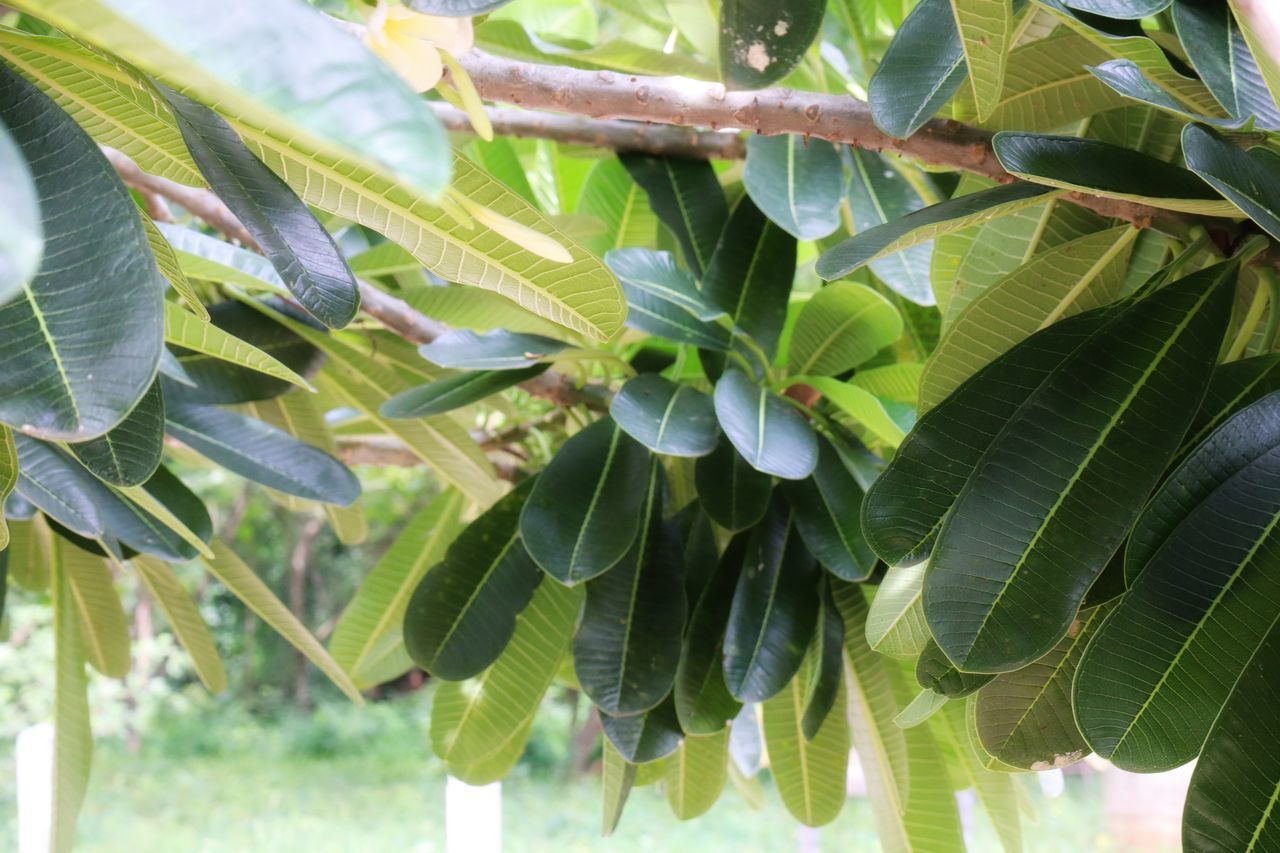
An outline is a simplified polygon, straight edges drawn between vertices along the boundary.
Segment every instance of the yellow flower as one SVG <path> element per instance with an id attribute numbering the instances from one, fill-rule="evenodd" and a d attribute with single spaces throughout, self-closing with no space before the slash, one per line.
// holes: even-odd
<path id="1" fill-rule="evenodd" d="M 420 14 L 400 6 L 381 0 L 368 17 L 364 40 L 371 50 L 400 74 L 415 91 L 424 92 L 436 86 L 443 74 L 442 49 L 455 57 L 471 49 L 473 42 L 473 30 L 470 18 L 439 17 Z"/>

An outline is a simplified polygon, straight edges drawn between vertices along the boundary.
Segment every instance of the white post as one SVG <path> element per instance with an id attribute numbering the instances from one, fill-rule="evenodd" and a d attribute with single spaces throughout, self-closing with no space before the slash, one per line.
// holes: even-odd
<path id="1" fill-rule="evenodd" d="M 49 853 L 51 841 L 52 818 L 54 730 L 47 722 L 26 728 L 17 735 L 16 750 L 18 853 Z"/>
<path id="2" fill-rule="evenodd" d="M 501 783 L 497 782 L 482 786 L 472 786 L 449 776 L 446 785 L 446 846 L 448 853 L 500 853 L 502 845 Z"/>

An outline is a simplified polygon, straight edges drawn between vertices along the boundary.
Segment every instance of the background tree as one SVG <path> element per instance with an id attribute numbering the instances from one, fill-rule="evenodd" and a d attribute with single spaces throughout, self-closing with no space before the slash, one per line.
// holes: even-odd
<path id="1" fill-rule="evenodd" d="M 885 849 L 947 850 L 964 846 L 952 789 L 974 787 L 1007 850 L 1023 843 L 1014 773 L 1064 767 L 1092 751 L 1130 771 L 1166 770 L 1198 757 L 1183 823 L 1187 849 L 1271 849 L 1280 761 L 1276 724 L 1280 479 L 1275 249 L 1280 233 L 1280 56 L 1271 7 L 1242 0 L 733 0 L 665 3 L 429 0 L 386 2 L 23 0 L 0 28 L 0 167 L 5 195 L 0 262 L 0 572 L 27 589 L 51 591 L 56 649 L 55 847 L 69 847 L 91 760 L 85 664 L 113 678 L 130 669 L 129 630 L 113 574 L 139 577 L 212 691 L 226 684 L 217 650 L 172 565 L 194 560 L 351 697 L 419 667 L 436 679 L 430 741 L 453 775 L 475 783 L 503 777 L 521 755 L 543 696 L 554 682 L 584 691 L 604 728 L 604 832 L 616 826 L 631 786 L 661 778 L 677 818 L 694 818 L 759 765 L 734 746 L 762 737 L 782 800 L 799 822 L 821 826 L 841 811 L 849 746 L 858 750 Z M 289 577 L 291 611 L 229 545 L 239 518 L 218 538 L 205 505 L 176 472 L 207 465 L 259 484 L 287 509 L 321 511 L 340 543 L 366 537 L 360 482 L 342 461 L 426 465 L 445 489 L 410 516 L 322 643 L 297 619 L 311 557 L 303 545 L 271 562 Z"/>

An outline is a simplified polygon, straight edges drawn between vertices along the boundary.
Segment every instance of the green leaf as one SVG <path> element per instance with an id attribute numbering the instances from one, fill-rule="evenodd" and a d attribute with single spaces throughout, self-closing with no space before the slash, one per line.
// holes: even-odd
<path id="1" fill-rule="evenodd" d="M 960 671 L 948 660 L 936 642 L 930 640 L 917 661 L 915 670 L 916 680 L 920 687 L 947 698 L 960 698 L 976 692 L 990 682 L 994 676 L 987 674 L 971 674 Z"/>
<path id="2" fill-rule="evenodd" d="M 652 709 L 635 715 L 616 717 L 601 713 L 600 720 L 606 737 L 626 760 L 635 764 L 649 764 L 670 756 L 678 747 L 685 736 L 680 729 L 672 699 L 668 698 Z"/>
<path id="3" fill-rule="evenodd" d="M 728 315 L 736 330 L 751 337 L 770 358 L 774 354 L 785 322 L 788 296 L 795 276 L 797 247 L 795 239 L 765 217 L 748 196 L 743 196 L 734 207 L 702 280 L 702 291 L 708 303 Z"/>
<path id="4" fill-rule="evenodd" d="M 720 441 L 710 455 L 698 459 L 695 465 L 695 484 L 701 506 L 712 521 L 730 531 L 740 531 L 753 526 L 765 515 L 773 485 L 771 477 L 758 471 L 736 451 L 731 441 Z"/>
<path id="5" fill-rule="evenodd" d="M 287 295 L 287 288 L 268 260 L 260 255 L 217 238 L 189 228 L 157 221 L 155 226 L 170 247 L 184 274 L 192 278 L 239 286 L 249 291 L 268 291 L 277 295 Z"/>
<path id="6" fill-rule="evenodd" d="M 950 0 L 961 42 L 964 50 L 970 83 L 973 91 L 979 120 L 986 119 L 998 103 L 1003 88 L 1008 50 L 1012 47 L 1013 25 L 1012 0 Z"/>
<path id="7" fill-rule="evenodd" d="M 499 330 L 482 335 L 463 330 L 451 330 L 418 350 L 429 361 L 443 367 L 471 370 L 523 370 L 568 348 L 568 344 L 538 335 L 515 333 Z"/>
<path id="8" fill-rule="evenodd" d="M 1247 152 L 1239 149 L 1204 128 L 1188 125 L 1183 132 L 1183 149 L 1188 167 L 1230 201 L 1233 209 L 1239 208 L 1272 236 L 1280 235 L 1280 191 L 1274 186 L 1280 173 L 1280 157 L 1264 149 L 1257 149 Z"/>
<path id="9" fill-rule="evenodd" d="M 478 517 L 450 544 L 441 563 L 427 571 L 408 601 L 403 627 L 404 644 L 411 658 L 430 674 L 444 680 L 461 681 L 479 674 L 500 656 L 513 635 L 517 616 L 528 604 L 543 576 L 519 541 L 519 516 L 535 480 L 527 480 Z"/>
<path id="10" fill-rule="evenodd" d="M 891 447 L 897 447 L 903 440 L 910 423 L 903 424 L 894 418 L 886 408 L 884 399 L 852 382 L 844 382 L 830 377 L 808 376 L 796 376 L 789 379 L 796 384 L 807 385 L 820 393 L 836 408 L 867 428 L 875 437 Z"/>
<path id="11" fill-rule="evenodd" d="M 52 587 L 54 642 L 54 680 L 53 699 L 54 749 L 52 773 L 52 802 L 50 850 L 64 853 L 72 849 L 78 815 L 88 786 L 93 750 L 93 741 L 90 723 L 84 646 L 80 633 L 77 607 L 67 568 L 63 564 L 60 553 L 73 547 L 59 540 L 52 564 Z"/>
<path id="12" fill-rule="evenodd" d="M 18 470 L 19 461 L 12 433 L 7 427 L 0 426 L 0 551 L 7 549 L 10 543 L 10 532 L 5 520 L 4 504 L 16 486 L 18 478 Z"/>
<path id="13" fill-rule="evenodd" d="M 131 665 L 129 625 L 108 564 L 103 559 L 71 545 L 60 537 L 55 537 L 54 548 L 57 571 L 65 574 L 66 588 L 74 602 L 80 625 L 80 637 L 86 659 L 96 670 L 109 677 L 122 678 L 128 674 Z"/>
<path id="14" fill-rule="evenodd" d="M 872 485 L 863 501 L 862 520 L 864 535 L 877 554 L 891 565 L 922 560 L 930 553 L 938 530 L 975 467 L 1002 428 L 1043 380 L 1102 325 L 1107 312 L 1094 312 L 1060 322 L 1018 344 L 969 379 L 939 405 L 925 414 L 900 446 L 886 471 Z"/>
<path id="15" fill-rule="evenodd" d="M 585 178 L 576 209 L 579 214 L 596 217 L 603 225 L 603 232 L 584 241 L 585 245 L 601 258 L 608 252 L 628 246 L 647 246 L 653 242 L 657 228 L 657 218 L 650 208 L 644 192 L 616 157 L 598 161 Z"/>
<path id="16" fill-rule="evenodd" d="M 803 673 L 796 675 L 784 689 L 761 704 L 764 736 L 774 780 L 786 808 L 802 824 L 812 827 L 822 826 L 836 820 L 846 800 L 845 784 L 849 751 L 849 727 L 845 717 L 846 698 L 843 690 L 837 691 L 834 706 L 821 727 L 811 739 L 805 736 L 801 723 L 808 680 Z"/>
<path id="17" fill-rule="evenodd" d="M 218 693 L 226 688 L 226 675 L 222 660 L 209 629 L 201 616 L 194 602 L 170 567 L 165 563 L 152 557 L 140 556 L 131 561 L 147 589 L 160 606 L 170 627 L 189 656 L 197 676 L 211 693 Z"/>
<path id="18" fill-rule="evenodd" d="M 1241 30 L 1266 86 L 1274 101 L 1280 102 L 1280 65 L 1269 51 L 1268 37 L 1254 25 L 1263 20 L 1257 6 L 1245 0 L 1229 0 L 1229 5 Z"/>
<path id="19" fill-rule="evenodd" d="M 679 821 L 691 820 L 707 812 L 719 799 L 727 778 L 728 764 L 729 726 L 724 726 L 717 732 L 705 735 L 687 735 L 667 761 L 663 779 L 668 804 Z"/>
<path id="20" fill-rule="evenodd" d="M 602 768 L 601 773 L 603 794 L 602 799 L 602 836 L 609 837 L 616 828 L 635 781 L 637 766 L 626 761 L 607 738 L 602 743 Z"/>
<path id="21" fill-rule="evenodd" d="M 787 481 L 782 484 L 783 492 L 792 510 L 797 529 L 807 548 L 829 572 L 844 580 L 861 582 L 870 576 L 878 559 L 863 537 L 860 518 L 863 491 L 840 459 L 838 451 L 825 439 L 819 439 L 818 463 L 810 478 L 798 481 Z"/>
<path id="22" fill-rule="evenodd" d="M 748 533 L 738 533 L 729 543 L 717 561 L 712 575 L 696 600 L 692 602 L 691 613 L 675 680 L 673 694 L 676 710 L 682 729 L 692 735 L 707 735 L 718 731 L 742 709 L 742 704 L 730 694 L 725 679 L 723 664 L 723 641 L 736 588 L 747 551 Z"/>
<path id="23" fill-rule="evenodd" d="M 140 486 L 114 489 L 117 494 L 128 500 L 123 502 L 145 526 L 155 542 L 135 541 L 135 547 L 164 559 L 182 561 L 193 559 L 198 553 L 207 556 L 211 553 L 206 543 L 213 537 L 212 521 L 202 500 L 162 464 L 145 483 Z"/>
<path id="24" fill-rule="evenodd" d="M 380 411 L 384 417 L 396 419 L 410 419 L 445 413 L 471 404 L 536 377 L 548 369 L 548 364 L 535 364 L 522 369 L 503 370 L 467 371 L 415 387 L 395 395 L 382 404 Z"/>
<path id="25" fill-rule="evenodd" d="M 149 247 L 163 276 L 178 295 L 187 309 L 200 319 L 205 321 L 209 320 L 209 311 L 200 300 L 194 287 L 183 271 L 172 247 L 150 217 L 140 212 L 139 217 L 143 225 Z M 171 305 L 166 301 L 166 318 Z M 164 370 L 164 353 L 160 369 Z"/>
<path id="26" fill-rule="evenodd" d="M 850 149 L 849 156 L 852 172 L 847 197 L 855 231 L 860 233 L 925 207 L 926 203 L 917 190 L 889 160 L 873 152 Z M 934 244 L 930 242 L 915 245 L 898 252 L 870 261 L 869 267 L 881 281 L 899 295 L 919 305 L 932 305 L 935 300 L 929 281 L 930 261 Z"/>
<path id="27" fill-rule="evenodd" d="M 690 273 L 676 266 L 670 253 L 638 248 L 612 250 L 605 261 L 620 279 L 629 308 L 626 326 L 678 342 L 706 349 L 727 350 L 730 344 L 730 333 L 720 325 L 708 322 L 722 316 L 723 312 L 706 305 Z"/>
<path id="28" fill-rule="evenodd" d="M 893 719 L 894 724 L 900 728 L 905 729 L 913 728 L 924 723 L 940 710 L 944 708 L 950 700 L 947 696 L 927 688 L 921 690 L 912 701 L 905 706 Z"/>
<path id="29" fill-rule="evenodd" d="M 1135 238 L 1141 233 L 1127 224 L 1081 237 L 1043 253 L 1021 266 L 973 299 L 953 321 L 927 364 L 921 381 L 920 408 L 933 409 L 971 376 L 1034 333 L 1076 313 L 1109 304 L 1119 296 Z"/>
<path id="30" fill-rule="evenodd" d="M 764 519 L 753 529 L 748 540 L 742 572 L 735 591 L 724 642 L 724 668 L 726 685 L 733 696 L 743 702 L 762 701 L 780 692 L 799 670 L 817 622 L 820 604 L 818 586 L 820 571 L 795 530 L 790 511 L 780 495 L 774 497 Z"/>
<path id="31" fill-rule="evenodd" d="M 865 619 L 865 641 L 869 648 L 881 654 L 900 660 L 913 660 L 923 653 L 931 639 L 924 617 L 922 602 L 922 586 L 928 566 L 927 562 L 891 566 L 881 582 Z"/>
<path id="32" fill-rule="evenodd" d="M 406 523 L 390 546 L 369 572 L 336 624 L 329 645 L 330 654 L 360 688 L 368 688 L 383 680 L 374 676 L 394 670 L 391 679 L 408 670 L 413 665 L 402 643 L 404 616 L 410 597 L 427 570 L 442 559 L 459 526 L 459 520 L 465 501 L 458 491 L 448 490 L 441 493 Z"/>
<path id="33" fill-rule="evenodd" d="M 966 703 L 953 702 L 945 706 L 940 722 L 935 731 L 939 738 L 947 740 L 957 754 L 964 776 L 969 780 L 993 825 L 1006 853 L 1018 853 L 1024 849 L 1020 810 L 1019 792 L 1015 786 L 1015 780 L 1007 773 L 993 772 L 984 767 L 973 749 L 966 718 Z"/>
<path id="34" fill-rule="evenodd" d="M 623 559 L 638 535 L 650 457 L 648 450 L 621 431 L 610 417 L 603 418 L 567 440 L 540 476 L 526 504 L 520 522 L 522 538 L 531 556 L 544 570 L 562 584 L 573 585 L 601 574 Z"/>
<path id="35" fill-rule="evenodd" d="M 408 0 L 406 5 L 413 10 L 422 14 L 452 17 L 468 17 L 484 14 L 495 10 L 507 4 L 511 0 Z"/>
<path id="36" fill-rule="evenodd" d="M 840 226 L 840 207 L 843 185 L 843 169 L 837 149 L 829 142 L 819 139 L 804 139 L 794 133 L 775 136 L 754 135 L 747 141 L 747 157 L 743 177 L 744 185 L 753 202 L 768 218 L 788 233 L 800 240 L 815 240 L 829 235 Z"/>
<path id="37" fill-rule="evenodd" d="M 826 280 L 843 278 L 866 263 L 942 235 L 1013 213 L 1025 207 L 1048 200 L 1050 191 L 1027 183 L 1014 183 L 962 196 L 924 208 L 862 232 L 841 242 L 821 255 L 816 266 L 817 274 Z"/>
<path id="38" fill-rule="evenodd" d="M 821 28 L 825 7 L 823 0 L 793 0 L 781 6 L 768 0 L 721 0 L 719 38 L 719 56 L 721 73 L 727 89 L 759 89 L 775 83 L 783 78 L 803 60 L 806 52 Z"/>
<path id="39" fill-rule="evenodd" d="M 1194 0 L 1178 0 L 1173 6 L 1173 19 L 1179 39 L 1196 71 L 1229 115 L 1244 120 L 1253 117 L 1257 127 L 1268 130 L 1280 129 L 1280 113 L 1229 5 L 1225 3 L 1207 3 Z"/>
<path id="40" fill-rule="evenodd" d="M 1078 615 L 1065 636 L 1044 656 L 1023 668 L 998 675 L 973 697 L 975 729 L 982 750 L 989 756 L 988 769 L 1012 768 L 1037 771 L 1063 767 L 1080 760 L 1090 750 L 1073 717 L 1071 690 L 1087 646 L 1095 638 L 1107 612 L 1107 608 L 1095 608 Z"/>
<path id="41" fill-rule="evenodd" d="M 858 366 L 898 339 L 903 331 L 902 319 L 889 301 L 867 286 L 853 282 L 835 282 L 818 290 L 801 310 L 790 339 L 787 365 L 791 374 L 838 375 Z"/>
<path id="42" fill-rule="evenodd" d="M 1136 20 L 1155 15 L 1162 11 L 1170 5 L 1170 0 L 1064 0 L 1067 6 L 1077 10 L 1111 18 Z"/>
<path id="43" fill-rule="evenodd" d="M 25 283 L 36 275 L 43 253 L 44 236 L 36 185 L 30 169 L 17 143 L 0 120 L 0 184 L 6 187 L 7 199 L 4 212 L 0 216 L 0 268 L 0 305 L 8 301 L 21 291 Z"/>
<path id="44" fill-rule="evenodd" d="M 1183 445 L 1183 452 L 1195 448 L 1231 415 L 1276 390 L 1280 390 L 1280 355 L 1264 355 L 1219 365 L 1213 372 L 1203 400 Z"/>
<path id="45" fill-rule="evenodd" d="M 800 414 L 777 395 L 753 381 L 735 367 L 726 370 L 716 385 L 714 399 L 716 416 L 734 448 L 757 471 L 787 479 L 803 479 L 813 471 L 818 459 L 818 443 L 813 430 Z"/>
<path id="46" fill-rule="evenodd" d="M 190 96 L 219 106 L 222 112 L 296 143 L 317 148 L 333 159 L 348 159 L 395 182 L 403 182 L 432 197 L 441 193 L 449 182 L 444 133 L 434 115 L 392 70 L 319 13 L 283 0 L 268 0 L 252 9 L 229 12 L 209 0 L 176 5 L 153 2 L 45 0 L 21 5 L 60 29 L 135 64 Z M 278 43 L 259 23 L 264 19 L 292 35 L 287 44 Z"/>
<path id="47" fill-rule="evenodd" d="M 109 484 L 125 487 L 139 485 L 148 480 L 159 466 L 163 450 L 165 416 L 159 383 L 153 383 L 150 389 L 120 424 L 101 436 L 82 443 L 69 445 L 68 449 L 93 474 Z"/>
<path id="48" fill-rule="evenodd" d="M 354 702 L 362 703 L 362 697 L 346 672 L 331 657 L 321 644 L 275 595 L 259 576 L 226 545 L 216 538 L 210 543 L 214 554 L 212 558 L 200 557 L 202 565 L 253 612 L 314 665 L 340 690 Z"/>
<path id="49" fill-rule="evenodd" d="M 675 383 L 657 374 L 643 374 L 626 382 L 610 402 L 610 414 L 621 429 L 637 441 L 656 453 L 685 457 L 701 457 L 712 452 L 719 438 L 714 405 L 711 397 L 688 386 Z"/>
<path id="50" fill-rule="evenodd" d="M 1236 266 L 1228 263 L 1197 272 L 1113 314 L 1102 328 L 1070 356 L 1037 388 L 1007 423 L 976 466 L 939 531 L 923 596 L 930 628 L 948 658 L 967 671 L 1000 672 L 1028 664 L 1045 654 L 1065 633 L 1085 592 L 1115 551 L 1177 447 L 1194 413 L 1184 397 L 1203 395 L 1229 316 Z M 1044 424 L 1064 407 L 1079 414 L 1068 433 Z M 992 506 L 1021 506 L 1018 518 L 993 516 Z M 979 591 L 973 579 L 984 579 Z"/>
<path id="51" fill-rule="evenodd" d="M 1126 97 L 1152 106 L 1177 116 L 1226 128 L 1239 128 L 1247 119 L 1220 119 L 1190 112 L 1187 106 L 1175 99 L 1145 76 L 1140 68 L 1130 60 L 1112 59 L 1088 70 L 1116 92 Z"/>
<path id="52" fill-rule="evenodd" d="M 49 517 L 79 535 L 93 539 L 104 533 L 103 517 L 95 500 L 97 481 L 84 469 L 60 451 L 40 441 L 21 435 L 13 436 L 19 465 L 16 492 L 46 513 Z"/>
<path id="53" fill-rule="evenodd" d="M 499 781 L 509 775 L 521 757 L 530 738 L 534 721 L 531 716 L 522 726 L 492 745 L 485 755 L 472 762 L 467 763 L 455 762 L 446 762 L 445 767 L 449 775 L 472 786 L 480 786 Z"/>
<path id="54" fill-rule="evenodd" d="M 162 345 L 164 283 L 152 258 L 130 196 L 91 139 L 39 91 L 4 65 L 0 65 L 0 116 L 33 167 L 45 234 L 47 261 L 33 278 L 23 282 L 21 295 L 0 306 L 0 360 L 7 366 L 0 378 L 0 420 L 28 434 L 50 439 L 83 440 L 99 436 L 121 422 L 154 381 Z M 88 300 L 85 287 L 90 287 L 95 298 Z M 47 156 L 50 151 L 60 152 L 58 159 Z"/>
<path id="55" fill-rule="evenodd" d="M 821 603 L 818 623 L 812 638 L 807 660 L 801 670 L 807 681 L 805 705 L 800 728 L 807 741 L 812 741 L 817 737 L 844 691 L 842 675 L 844 662 L 843 643 L 844 624 L 828 586 L 823 584 L 821 590 Z"/>
<path id="56" fill-rule="evenodd" d="M 294 296 L 307 312 L 331 328 L 343 328 L 354 318 L 360 303 L 356 279 L 327 231 L 285 183 L 250 152 L 229 125 L 212 110 L 164 86 L 161 91 L 171 105 L 189 151 L 213 190 L 250 232 Z"/>
<path id="57" fill-rule="evenodd" d="M 1005 131 L 994 136 L 993 145 L 1002 165 L 1012 174 L 1040 184 L 1156 206 L 1166 209 L 1211 216 L 1232 216 L 1236 207 L 1219 198 L 1201 181 L 1188 171 L 1145 154 L 1099 141 L 1066 136 L 1056 136 Z"/>
<path id="58" fill-rule="evenodd" d="M 1217 717 L 1192 775 L 1183 812 L 1182 837 L 1186 850 L 1268 850 L 1280 839 L 1273 808 L 1276 800 L 1278 718 L 1274 711 L 1280 698 L 1274 674 L 1280 654 L 1277 632 L 1274 627 L 1263 640 L 1236 683 L 1230 698 Z"/>
<path id="59" fill-rule="evenodd" d="M 868 100 L 876 126 L 891 136 L 904 139 L 912 135 L 942 108 L 966 79 L 965 54 L 949 0 L 922 0 L 901 23 L 868 86 Z"/>
<path id="60" fill-rule="evenodd" d="M 660 221 L 671 230 L 680 246 L 686 265 L 700 279 L 709 264 L 729 214 L 723 192 L 710 163 L 704 160 L 631 154 L 622 154 L 619 159 L 633 179 L 647 193 L 650 206 Z"/>
<path id="61" fill-rule="evenodd" d="M 355 501 L 360 496 L 360 483 L 354 474 L 329 454 L 297 440 L 288 434 L 252 417 L 211 406 L 185 403 L 171 404 L 167 408 L 167 429 L 170 434 L 197 452 L 233 473 L 290 495 L 345 506 Z"/>

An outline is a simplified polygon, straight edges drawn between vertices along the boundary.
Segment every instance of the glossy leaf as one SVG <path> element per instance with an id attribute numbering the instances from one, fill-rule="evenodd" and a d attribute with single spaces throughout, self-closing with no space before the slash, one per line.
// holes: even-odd
<path id="1" fill-rule="evenodd" d="M 110 484 L 124 487 L 139 485 L 149 479 L 159 466 L 163 450 L 165 415 L 159 384 L 153 383 L 151 388 L 122 422 L 100 437 L 68 446 L 72 454 L 97 477 Z"/>
<path id="2" fill-rule="evenodd" d="M 669 698 L 652 709 L 643 713 L 620 717 L 601 715 L 601 722 L 604 733 L 623 758 L 634 764 L 646 764 L 658 761 L 672 754 L 678 747 L 684 737 L 675 713 L 673 701 Z"/>
<path id="3" fill-rule="evenodd" d="M 813 430 L 799 413 L 766 388 L 754 382 L 738 369 L 732 368 L 726 371 L 717 383 L 714 396 L 716 416 L 734 448 L 757 471 L 787 479 L 801 479 L 811 474 L 818 461 L 818 443 Z"/>
<path id="4" fill-rule="evenodd" d="M 40 441 L 16 434 L 14 440 L 19 465 L 16 492 L 43 511 L 52 519 L 75 533 L 93 539 L 104 533 L 104 522 L 95 498 L 96 479 L 86 470 L 60 451 Z"/>
<path id="5" fill-rule="evenodd" d="M 467 371 L 412 388 L 388 399 L 380 409 L 382 415 L 389 418 L 417 418 L 445 413 L 480 401 L 492 395 L 534 378 L 547 370 L 547 364 L 534 364 L 526 368 L 510 370 Z"/>
<path id="6" fill-rule="evenodd" d="M 860 233 L 925 207 L 926 203 L 917 190 L 889 160 L 873 152 L 849 149 L 849 161 L 853 171 L 847 195 L 854 230 Z M 936 301 L 929 280 L 933 243 L 925 242 L 869 261 L 870 268 L 883 283 L 901 296 L 919 305 L 932 305 Z M 936 4 L 929 0 L 918 8 Z"/>
<path id="7" fill-rule="evenodd" d="M 695 466 L 695 483 L 701 505 L 709 517 L 717 524 L 731 532 L 750 528 L 764 516 L 773 486 L 771 477 L 758 471 L 736 451 L 731 441 L 721 440 L 710 455 L 698 459 Z"/>
<path id="8" fill-rule="evenodd" d="M 976 692 L 990 682 L 994 676 L 987 674 L 977 674 L 965 673 L 955 668 L 935 642 L 929 641 L 917 661 L 915 672 L 917 683 L 926 690 L 948 698 L 960 698 Z"/>
<path id="9" fill-rule="evenodd" d="M 0 223 L 0 249 L 0 305 L 19 294 L 25 283 L 36 275 L 43 253 L 44 236 L 36 185 L 24 155 L 4 124 L 0 121 L 0 185 L 6 186 L 7 202 Z"/>
<path id="10" fill-rule="evenodd" d="M 656 374 L 643 374 L 626 382 L 610 402 L 610 413 L 621 430 L 654 452 L 672 456 L 699 457 L 711 453 L 719 439 L 714 405 L 711 397 L 688 386 L 675 383 Z"/>
<path id="11" fill-rule="evenodd" d="M 539 335 L 515 333 L 499 330 L 480 335 L 466 330 L 453 330 L 446 333 L 430 343 L 420 347 L 420 354 L 429 361 L 442 367 L 470 370 L 523 370 L 567 348 L 569 344 Z"/>
<path id="12" fill-rule="evenodd" d="M 723 0 L 720 11 L 719 52 L 721 72 L 728 89 L 759 89 L 779 81 L 801 62 L 807 50 L 821 29 L 825 6 L 823 0 L 793 0 L 781 6 L 768 0 Z"/>
<path id="13" fill-rule="evenodd" d="M 711 321 L 724 313 L 707 305 L 690 274 L 677 266 L 669 253 L 636 248 L 612 250 L 606 257 L 607 264 L 619 276 L 629 308 L 627 324 L 630 328 L 656 335 L 678 343 L 685 343 L 712 350 L 728 350 L 730 343 L 730 333 L 724 327 Z"/>
<path id="14" fill-rule="evenodd" d="M 804 480 L 783 482 L 782 488 L 793 513 L 797 529 L 807 548 L 828 571 L 843 580 L 860 581 L 869 577 L 878 559 L 863 537 L 861 526 L 862 489 L 843 463 L 837 450 L 825 439 L 819 439 L 818 464 L 810 477 Z"/>
<path id="15" fill-rule="evenodd" d="M 868 100 L 876 126 L 891 136 L 904 139 L 912 135 L 948 101 L 965 80 L 967 72 L 964 49 L 949 0 L 922 0 L 902 22 L 868 86 Z"/>
<path id="16" fill-rule="evenodd" d="M 692 735 L 707 735 L 718 731 L 742 709 L 742 704 L 730 694 L 725 681 L 723 662 L 723 641 L 737 584 L 743 568 L 749 533 L 739 533 L 731 540 L 716 564 L 713 574 L 697 599 L 690 602 L 690 617 L 674 683 L 673 696 L 681 728 Z"/>
<path id="17" fill-rule="evenodd" d="M 867 286 L 853 282 L 836 282 L 819 289 L 801 310 L 790 339 L 787 366 L 792 374 L 838 375 L 862 364 L 901 336 L 903 328 L 902 318 L 888 300 Z"/>
<path id="18" fill-rule="evenodd" d="M 753 136 L 748 141 L 743 183 L 753 202 L 774 223 L 799 240 L 815 240 L 829 235 L 839 227 L 843 176 L 843 169 L 837 149 L 829 142 L 817 138 L 804 139 L 792 133 L 774 136 Z"/>
<path id="19" fill-rule="evenodd" d="M 1170 5 L 1170 0 L 1063 0 L 1068 6 L 1079 11 L 1086 12 L 1110 18 L 1135 20 L 1155 15 L 1162 11 Z"/>
<path id="20" fill-rule="evenodd" d="M 23 282 L 21 295 L 0 306 L 0 360 L 7 366 L 0 378 L 0 421 L 36 437 L 80 441 L 101 435 L 121 421 L 153 383 L 162 347 L 164 281 L 152 258 L 130 196 L 90 138 L 38 90 L 7 67 L 0 64 L 0 116 L 27 159 L 32 162 L 44 229 L 46 261 L 35 276 Z M 60 159 L 40 156 L 49 151 L 62 151 Z"/>
<path id="21" fill-rule="evenodd" d="M 709 264 L 723 228 L 728 218 L 728 210 L 722 189 L 708 161 L 671 157 L 659 157 L 636 154 L 623 154 L 618 157 L 633 179 L 648 195 L 650 206 L 661 222 L 671 230 L 680 246 L 686 264 L 696 277 L 701 277 Z"/>
<path id="22" fill-rule="evenodd" d="M 1229 5 L 1201 0 L 1177 0 L 1173 5 L 1173 20 L 1181 43 L 1188 53 L 1188 57 L 1205 83 L 1228 114 L 1243 120 L 1254 118 L 1256 127 L 1269 130 L 1280 129 L 1280 114 L 1250 49 Z"/>
<path id="23" fill-rule="evenodd" d="M 1188 107 L 1151 81 L 1137 64 L 1128 59 L 1114 59 L 1089 68 L 1090 72 L 1109 87 L 1121 95 L 1183 118 L 1206 123 L 1225 128 L 1236 128 L 1241 126 L 1246 119 L 1222 119 L 1191 112 Z"/>
<path id="24" fill-rule="evenodd" d="M 801 729 L 806 741 L 813 741 L 821 731 L 829 717 L 835 710 L 844 691 L 842 674 L 844 665 L 844 624 L 828 587 L 824 584 L 822 588 L 818 624 L 815 630 L 808 653 L 808 661 L 802 667 L 807 682 L 805 706 L 801 720 Z"/>
<path id="25" fill-rule="evenodd" d="M 1188 167 L 1245 213 L 1272 236 L 1280 235 L 1280 191 L 1276 190 L 1275 183 L 1280 173 L 1280 158 L 1264 149 L 1245 152 L 1203 128 L 1189 124 L 1183 131 L 1183 149 Z"/>
<path id="26" fill-rule="evenodd" d="M 650 458 L 648 451 L 620 430 L 611 418 L 605 417 L 578 433 L 565 443 L 538 479 L 525 506 L 520 524 L 523 543 L 535 562 L 560 583 L 571 586 L 600 575 L 618 563 L 630 549 L 639 532 Z"/>

